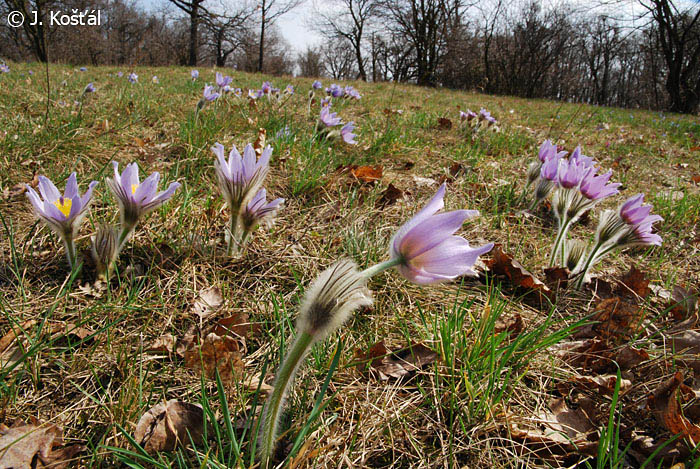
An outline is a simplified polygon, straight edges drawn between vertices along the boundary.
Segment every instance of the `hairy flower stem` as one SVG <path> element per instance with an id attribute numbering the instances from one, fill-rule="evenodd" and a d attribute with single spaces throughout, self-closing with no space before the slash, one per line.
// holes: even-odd
<path id="1" fill-rule="evenodd" d="M 401 257 L 397 258 L 391 259 L 375 265 L 364 270 L 360 274 L 369 279 L 371 277 L 396 266 L 400 264 L 404 261 Z"/>
<path id="2" fill-rule="evenodd" d="M 563 247 L 565 244 L 567 235 L 571 220 L 564 215 L 563 221 L 559 224 L 559 228 L 558 233 L 553 246 L 550 256 L 549 267 L 553 267 L 557 261 L 557 257 L 560 251 L 562 251 L 561 257 L 563 260 L 562 266 L 565 262 L 565 253 Z"/>
<path id="3" fill-rule="evenodd" d="M 229 234 L 227 248 L 227 255 L 231 257 L 239 257 L 243 250 L 243 244 L 247 236 L 243 228 L 243 224 L 241 218 L 240 211 L 236 211 L 235 214 L 232 210 L 230 221 Z"/>
<path id="4" fill-rule="evenodd" d="M 67 260 L 71 269 L 74 270 L 77 264 L 77 257 L 75 245 L 74 240 L 70 237 L 63 237 L 63 241 L 66 253 Z"/>
<path id="5" fill-rule="evenodd" d="M 283 361 L 276 378 L 272 393 L 267 401 L 262 418 L 262 434 L 260 438 L 260 448 L 261 468 L 268 468 L 276 446 L 277 430 L 280 415 L 286 395 L 293 380 L 296 371 L 314 342 L 314 337 L 305 331 L 298 335 Z"/>
<path id="6" fill-rule="evenodd" d="M 609 246 L 601 252 L 599 252 L 606 244 L 606 242 L 598 242 L 594 247 L 586 261 L 578 279 L 576 280 L 575 287 L 578 291 L 582 288 L 586 277 L 590 269 L 592 268 L 596 261 L 600 259 L 611 251 L 616 248 L 616 244 Z"/>

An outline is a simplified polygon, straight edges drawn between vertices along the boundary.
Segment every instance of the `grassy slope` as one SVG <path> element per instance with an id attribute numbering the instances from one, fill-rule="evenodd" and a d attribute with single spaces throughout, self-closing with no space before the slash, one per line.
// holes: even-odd
<path id="1" fill-rule="evenodd" d="M 201 79 L 194 84 L 184 68 L 136 69 L 141 81 L 134 86 L 115 75 L 119 68 L 91 68 L 85 73 L 66 66 L 51 66 L 51 111 L 45 124 L 45 79 L 39 65 L 11 65 L 12 73 L 0 76 L 0 191 L 30 180 L 37 170 L 62 186 L 70 171 L 77 171 L 82 190 L 92 178 L 100 181 L 91 214 L 81 233 L 80 247 L 85 251 L 98 222 L 116 222 L 116 208 L 103 180 L 111 171 L 110 161 L 139 162 L 143 172 L 160 171 L 166 181 L 179 180 L 185 185 L 173 201 L 149 216 L 121 257 L 120 274 L 108 291 L 91 294 L 88 274 L 70 285 L 60 243 L 34 220 L 24 195 L 0 202 L 5 226 L 0 237 L 0 333 L 5 334 L 10 323 L 38 320 L 28 335 L 41 338 L 25 361 L 2 383 L 2 422 L 33 416 L 62 423 L 68 437 L 89 445 L 80 463 L 87 465 L 114 463 L 116 455 L 104 447 L 130 447 L 118 427 L 131 431 L 141 415 L 156 402 L 175 397 L 194 402 L 217 393 L 213 382 L 204 383 L 176 357 L 154 358 L 143 350 L 165 331 L 179 337 L 199 320 L 189 311 L 197 291 L 210 285 L 220 286 L 226 299 L 225 313 L 248 312 L 263 330 L 247 342 L 246 373 L 258 373 L 266 360 L 272 368 L 279 362 L 279 349 L 289 331 L 303 286 L 334 260 L 348 255 L 363 266 L 383 259 L 391 233 L 436 191 L 416 177 L 440 179 L 456 161 L 466 168 L 449 186 L 446 207 L 478 209 L 483 216 L 466 224 L 462 232 L 472 242 L 498 241 L 535 273 L 545 262 L 553 236 L 552 221 L 523 216 L 517 203 L 526 168 L 543 138 L 554 138 L 570 150 L 579 143 L 624 185 L 624 198 L 643 190 L 665 220 L 659 227 L 665 247 L 616 255 L 602 266 L 609 275 L 626 270 L 633 257 L 660 286 L 699 281 L 698 224 L 700 217 L 700 194 L 691 177 L 700 173 L 698 118 L 474 94 L 401 85 L 354 83 L 364 98 L 333 106 L 346 121 L 354 120 L 359 129 L 357 146 L 311 142 L 315 116 L 305 114 L 310 79 L 271 79 L 280 88 L 290 81 L 299 91 L 280 110 L 222 101 L 205 109 L 196 121 L 193 112 L 205 80 L 213 81 L 213 70 L 200 69 Z M 558 374 L 544 351 L 504 403 L 495 402 L 487 362 L 478 353 L 480 319 L 501 308 L 505 316 L 522 313 L 531 332 L 540 324 L 555 329 L 544 314 L 472 281 L 428 288 L 412 286 L 393 272 L 372 281 L 376 302 L 372 311 L 357 315 L 342 331 L 344 350 L 330 389 L 336 393 L 321 416 L 322 430 L 311 435 L 309 466 L 345 464 L 408 467 L 434 467 L 454 461 L 476 467 L 485 456 L 489 465 L 509 464 L 509 443 L 493 441 L 505 411 L 526 416 L 544 402 Z M 274 152 L 267 193 L 288 199 L 274 228 L 258 232 L 246 256 L 236 262 L 208 253 L 206 248 L 222 238 L 227 216 L 215 186 L 211 145 L 218 141 L 228 147 L 254 141 L 259 128 L 265 128 Z M 441 366 L 417 381 L 404 386 L 367 379 L 354 368 L 352 349 L 366 349 L 380 339 L 396 347 L 409 340 L 424 341 L 441 354 Z M 316 348 L 298 379 L 299 388 L 291 402 L 294 436 L 308 416 L 338 342 L 334 337 Z M 437 117 L 455 118 L 459 108 L 487 108 L 500 120 L 502 132 L 467 137 L 463 129 L 438 130 Z M 385 176 L 376 187 L 357 187 L 331 174 L 339 164 L 382 164 Z M 84 323 L 99 333 L 84 343 L 47 340 L 46 327 L 63 322 Z M 251 405 L 253 395 L 237 385 L 226 389 L 230 410 L 236 416 Z M 376 199 L 390 182 L 408 193 L 405 199 L 384 209 L 375 208 Z M 587 302 L 562 301 L 554 317 L 582 316 L 588 312 Z M 234 86 L 257 88 L 265 77 L 234 73 Z M 90 80 L 98 90 L 87 98 L 80 114 L 71 104 Z M 237 459 L 216 444 L 209 456 L 227 465 Z M 594 222 L 573 232 L 584 237 L 595 228 Z M 274 138 L 287 125 L 292 136 Z M 652 384 L 636 383 L 642 396 Z M 404 111 L 388 118 L 383 109 Z M 155 73 L 161 84 L 150 83 Z"/>

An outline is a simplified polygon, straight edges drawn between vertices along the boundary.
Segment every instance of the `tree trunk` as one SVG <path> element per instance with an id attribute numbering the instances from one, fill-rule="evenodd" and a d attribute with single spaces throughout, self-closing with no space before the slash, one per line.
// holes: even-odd
<path id="1" fill-rule="evenodd" d="M 258 69 L 257 71 L 261 73 L 263 72 L 264 58 L 264 49 L 265 27 L 265 2 L 263 2 L 262 9 L 263 9 L 261 21 L 261 25 L 259 46 Z"/>
<path id="2" fill-rule="evenodd" d="M 199 4 L 197 1 L 193 1 L 190 13 L 190 34 L 189 55 L 188 66 L 197 66 L 198 38 L 198 27 L 199 19 L 198 10 Z"/>

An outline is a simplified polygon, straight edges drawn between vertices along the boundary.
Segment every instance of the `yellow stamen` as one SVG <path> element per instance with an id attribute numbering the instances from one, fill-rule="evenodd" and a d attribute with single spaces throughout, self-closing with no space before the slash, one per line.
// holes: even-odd
<path id="1" fill-rule="evenodd" d="M 65 198 L 61 197 L 54 202 L 54 205 L 67 217 L 68 217 L 71 211 L 72 204 L 72 200 L 68 198 Z"/>
<path id="2" fill-rule="evenodd" d="M 132 192 L 132 195 L 135 194 L 136 191 L 139 185 L 140 184 L 132 184 L 131 188 Z"/>

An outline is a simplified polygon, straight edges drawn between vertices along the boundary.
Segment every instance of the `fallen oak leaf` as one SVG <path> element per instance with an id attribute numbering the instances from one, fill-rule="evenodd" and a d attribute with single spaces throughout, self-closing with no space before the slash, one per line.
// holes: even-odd
<path id="1" fill-rule="evenodd" d="M 259 128 L 257 137 L 254 143 L 253 147 L 258 158 L 260 158 L 265 147 L 266 141 L 266 128 Z"/>
<path id="2" fill-rule="evenodd" d="M 362 166 L 356 167 L 351 169 L 352 176 L 362 183 L 373 184 L 382 178 L 383 174 L 383 167 L 378 165 L 373 167 L 371 166 Z"/>
<path id="3" fill-rule="evenodd" d="M 450 130 L 452 127 L 452 122 L 449 118 L 439 117 L 437 120 L 437 128 L 440 130 Z"/>
<path id="4" fill-rule="evenodd" d="M 402 190 L 398 188 L 392 183 L 390 183 L 377 200 L 374 207 L 380 209 L 395 204 L 398 200 L 403 198 L 405 194 Z"/>
<path id="5" fill-rule="evenodd" d="M 530 291 L 536 293 L 549 299 L 553 298 L 553 292 L 542 282 L 538 279 L 509 254 L 504 252 L 501 245 L 496 244 L 491 252 L 491 256 L 483 261 L 489 271 L 496 275 L 507 278 L 514 287 Z"/>
<path id="6" fill-rule="evenodd" d="M 74 456 L 86 448 L 81 445 L 74 445 L 64 446 L 62 435 L 62 429 L 53 424 L 41 424 L 37 422 L 30 424 L 26 424 L 19 422 L 9 428 L 0 428 L 0 468 L 17 469 L 32 469 L 40 467 L 67 468 Z"/>
<path id="7" fill-rule="evenodd" d="M 229 336 L 219 336 L 214 333 L 209 333 L 204 338 L 200 347 L 193 346 L 184 353 L 185 365 L 187 368 L 203 371 L 206 377 L 211 379 L 215 378 L 217 369 L 223 382 L 230 384 L 236 381 L 237 375 L 244 370 L 244 365 L 242 359 L 241 346 L 239 341 Z"/>
<path id="8" fill-rule="evenodd" d="M 645 273 L 633 265 L 627 273 L 620 278 L 619 284 L 620 288 L 619 290 L 621 295 L 631 296 L 630 294 L 636 295 L 637 297 L 646 298 L 651 292 L 649 285 L 650 282 Z"/>
<path id="9" fill-rule="evenodd" d="M 376 373 L 381 380 L 385 381 L 391 378 L 400 379 L 407 377 L 433 363 L 437 360 L 437 353 L 420 343 L 412 344 L 408 347 L 393 351 L 387 348 L 383 340 L 372 346 L 366 354 L 360 350 L 356 350 L 356 356 L 360 361 L 357 366 L 362 371 L 370 371 Z"/>
<path id="10" fill-rule="evenodd" d="M 192 310 L 193 313 L 200 317 L 200 320 L 204 320 L 217 311 L 223 305 L 224 301 L 221 291 L 218 287 L 213 286 L 199 291 L 199 296 L 193 305 Z"/>
<path id="11" fill-rule="evenodd" d="M 664 382 L 654 390 L 652 394 L 648 396 L 648 406 L 654 413 L 660 423 L 673 434 L 682 434 L 694 446 L 700 442 L 700 428 L 688 420 L 682 413 L 681 407 L 678 397 L 678 392 L 683 386 L 683 375 L 679 370 L 668 380 Z"/>
<path id="12" fill-rule="evenodd" d="M 642 307 L 628 303 L 618 298 L 611 298 L 600 301 L 597 306 L 592 319 L 597 323 L 593 325 L 593 331 L 600 337 L 606 340 L 617 343 L 623 343 L 629 341 L 641 329 L 644 316 L 644 311 Z"/>
<path id="13" fill-rule="evenodd" d="M 164 404 L 158 404 L 147 411 L 140 419 L 134 432 L 134 438 L 147 453 L 152 454 L 161 451 L 173 451 L 179 446 L 187 446 L 191 441 L 197 444 L 201 443 L 204 426 L 204 416 L 202 408 L 196 405 L 175 399 L 171 399 Z"/>

